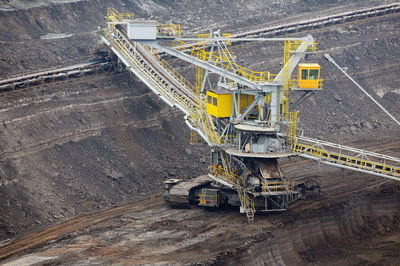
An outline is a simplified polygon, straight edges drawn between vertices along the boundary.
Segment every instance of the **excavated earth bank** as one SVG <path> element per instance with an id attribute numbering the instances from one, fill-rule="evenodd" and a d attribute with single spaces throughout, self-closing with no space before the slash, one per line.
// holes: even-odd
<path id="1" fill-rule="evenodd" d="M 189 133 L 179 112 L 169 108 L 133 77 L 125 73 L 108 73 L 30 89 L 0 94 L 0 246 L 26 234 L 73 217 L 138 200 L 160 192 L 162 179 L 173 177 L 188 178 L 205 173 L 208 160 L 208 148 L 204 146 L 189 146 Z M 29 255 L 17 255 L 5 261 L 16 265 L 37 263 L 42 264 L 179 263 L 221 264 L 339 264 L 362 265 L 366 264 L 399 265 L 399 192 L 397 184 L 373 177 L 296 160 L 284 162 L 286 176 L 296 179 L 315 178 L 323 185 L 323 196 L 309 198 L 283 214 L 256 217 L 256 225 L 247 225 L 244 217 L 235 210 L 211 212 L 196 208 L 185 210 L 172 210 L 157 197 L 136 203 L 140 211 L 133 211 L 79 231 L 65 235 L 52 244 L 35 250 Z M 269 25 L 277 25 L 292 21 L 385 3 L 393 1 L 272 1 L 268 6 L 262 1 L 229 1 L 208 1 L 200 6 L 198 1 L 121 1 L 91 0 L 87 1 L 64 1 L 60 5 L 50 1 L 1 1 L 0 7 L 0 77 L 52 67 L 74 64 L 90 58 L 90 49 L 98 47 L 100 33 L 97 27 L 103 24 L 106 8 L 110 6 L 135 12 L 136 16 L 180 23 L 187 35 L 219 28 L 232 32 Z M 320 56 L 325 52 L 331 53 L 376 98 L 396 116 L 400 118 L 399 69 L 400 18 L 399 13 L 297 33 L 302 36 L 311 33 L 319 43 L 320 53 L 308 59 L 322 64 L 326 88 L 300 108 L 300 126 L 307 135 L 400 157 L 400 132 L 388 118 Z M 282 44 L 239 44 L 232 49 L 243 58 L 243 63 L 251 69 L 277 71 L 282 59 Z M 194 73 L 186 66 L 170 59 L 183 73 Z"/>
<path id="2" fill-rule="evenodd" d="M 157 196 L 128 206 L 130 211 L 122 215 L 65 235 L 52 243 L 23 255 L 15 256 L 6 260 L 4 265 L 28 264 L 34 261 L 38 265 L 51 265 L 64 264 L 73 265 L 92 264 L 101 265 L 114 263 L 125 265 L 137 264 L 212 265 L 311 265 L 398 265 L 400 261 L 399 253 L 400 249 L 400 187 L 386 181 L 361 175 L 353 175 L 353 180 L 344 184 L 339 182 L 349 179 L 346 173 L 328 167 L 324 167 L 328 174 L 318 174 L 318 178 L 327 178 L 329 187 L 322 190 L 322 195 L 312 195 L 282 214 L 257 215 L 255 224 L 248 225 L 245 218 L 235 210 L 210 211 L 195 207 L 190 209 L 172 209 Z M 285 172 L 297 169 L 311 173 L 319 172 L 315 164 L 301 160 L 283 164 Z M 365 180 L 368 185 L 360 187 L 360 180 Z M 397 138 L 396 145 L 399 148 L 400 140 Z M 353 193 L 357 186 L 357 194 Z M 336 185 L 337 189 L 331 190 Z"/>

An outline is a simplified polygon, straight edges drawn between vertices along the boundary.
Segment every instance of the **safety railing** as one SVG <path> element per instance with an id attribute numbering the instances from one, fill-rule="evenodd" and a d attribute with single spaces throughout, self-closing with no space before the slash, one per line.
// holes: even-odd
<path id="1" fill-rule="evenodd" d="M 110 30 L 106 28 L 104 28 L 103 31 L 105 37 L 110 43 L 112 40 L 112 36 Z"/>
<path id="2" fill-rule="evenodd" d="M 191 100 L 185 97 L 184 94 L 178 94 L 176 90 L 172 90 L 165 86 L 165 82 L 163 83 L 159 78 L 155 77 L 155 72 L 150 70 L 142 65 L 141 61 L 145 60 L 144 58 L 140 58 L 138 53 L 133 54 L 126 46 L 126 40 L 121 39 L 121 37 L 117 35 L 113 35 L 112 41 L 114 48 L 120 52 L 123 55 L 124 59 L 128 61 L 132 67 L 141 72 L 141 77 L 147 80 L 151 84 L 158 89 L 160 95 L 164 97 L 169 100 L 172 104 L 181 106 L 183 109 L 188 111 L 194 107 L 191 103 Z"/>
<path id="3" fill-rule="evenodd" d="M 213 36 L 214 35 L 209 33 L 207 34 L 199 34 L 197 35 L 199 39 L 211 39 Z M 230 38 L 231 36 L 231 34 L 229 33 L 223 33 L 222 36 L 222 38 Z M 210 43 L 211 41 L 200 40 L 199 43 L 196 43 L 197 46 L 197 44 L 202 43 Z M 231 45 L 232 42 L 230 41 L 224 41 L 222 42 L 226 45 Z"/>
<path id="4" fill-rule="evenodd" d="M 289 140 L 289 148 L 291 151 L 294 147 L 296 142 L 297 126 L 297 111 L 291 111 L 293 112 L 289 112 L 289 119 L 290 123 L 288 132 Z"/>
<path id="5" fill-rule="evenodd" d="M 203 132 L 204 134 L 212 145 L 220 145 L 220 139 L 213 126 L 212 118 L 204 112 L 205 108 L 205 103 L 201 103 L 199 106 L 194 99 L 190 99 L 184 96 L 184 93 L 178 93 L 181 88 L 185 86 L 191 91 L 194 90 L 193 86 L 175 71 L 165 60 L 161 59 L 153 49 L 140 44 L 136 44 L 136 49 L 137 49 L 148 56 L 155 58 L 162 68 L 163 71 L 167 71 L 183 86 L 173 89 L 166 87 L 165 83 L 171 83 L 169 82 L 162 82 L 158 77 L 154 76 L 157 71 L 154 69 L 150 70 L 148 67 L 152 65 L 148 63 L 146 68 L 141 64 L 145 58 L 137 58 L 140 53 L 132 53 L 126 45 L 126 40 L 122 40 L 122 37 L 117 34 L 111 39 L 114 46 L 123 56 L 127 60 L 137 69 L 141 71 L 141 77 L 144 78 L 155 86 L 156 86 L 160 94 L 170 102 L 175 105 L 178 105 L 188 112 L 190 120 L 192 122 L 192 126 Z M 198 137 L 196 133 L 191 133 L 192 142 L 198 142 Z M 199 115 L 200 113 L 200 118 L 193 119 Z"/>
<path id="6" fill-rule="evenodd" d="M 294 189 L 294 182 L 288 181 L 277 181 L 275 182 L 261 182 L 261 188 L 262 192 L 266 193 L 269 192 L 289 191 L 293 191 Z"/>
<path id="7" fill-rule="evenodd" d="M 220 144 L 219 139 L 219 137 L 214 128 L 213 122 L 211 117 L 210 115 L 206 113 L 205 108 L 206 107 L 202 107 L 198 109 L 197 110 L 200 119 L 199 120 L 201 121 L 196 121 L 201 123 L 204 131 L 209 141 L 212 145 L 218 145 Z M 205 106 L 205 102 L 202 102 L 201 106 Z"/>
<path id="8" fill-rule="evenodd" d="M 107 9 L 107 19 L 108 21 L 117 22 L 121 22 L 125 20 L 133 20 L 134 18 L 134 13 L 119 13 L 116 9 L 111 7 Z"/>
<path id="9" fill-rule="evenodd" d="M 222 167 L 223 166 L 211 165 L 209 168 L 211 174 L 216 177 L 220 178 L 225 181 L 235 186 L 242 186 L 244 183 L 244 181 L 243 177 L 240 176 L 235 174 L 236 173 L 229 172 Z"/>
<path id="10" fill-rule="evenodd" d="M 317 42 L 304 42 L 301 40 L 288 40 L 290 43 L 289 50 L 290 48 L 290 53 L 294 53 L 301 45 L 308 45 L 305 47 L 307 47 L 304 52 L 307 53 L 316 53 L 317 49 Z"/>
<path id="11" fill-rule="evenodd" d="M 206 51 L 199 48 L 190 44 L 188 44 L 182 41 L 178 41 L 186 47 L 191 47 L 194 51 L 199 52 L 204 54 L 203 58 L 210 63 L 214 65 L 230 71 L 251 81 L 256 82 L 263 82 L 270 81 L 270 74 L 268 71 L 262 72 L 253 71 L 237 64 L 229 60 L 227 60 L 226 55 L 222 57 L 218 55 L 211 52 Z"/>
<path id="12" fill-rule="evenodd" d="M 218 206 L 219 198 L 219 194 L 211 195 L 203 193 L 203 190 L 202 192 L 198 194 L 199 200 L 199 205 L 202 206 L 214 207 Z"/>
<path id="13" fill-rule="evenodd" d="M 245 188 L 239 186 L 237 187 L 237 191 L 240 201 L 241 205 L 241 209 L 243 209 L 248 219 L 248 223 L 252 224 L 254 221 L 254 215 L 256 212 L 254 201 L 248 194 Z"/>
<path id="14" fill-rule="evenodd" d="M 305 89 L 301 89 L 299 85 L 299 81 L 300 81 L 297 76 L 294 76 L 294 78 L 291 78 L 289 81 L 289 86 L 291 89 L 292 90 L 303 90 Z M 318 82 L 318 86 L 317 84 L 316 88 L 308 88 L 305 90 L 322 90 L 323 86 L 323 79 L 319 79 Z"/>
<path id="15" fill-rule="evenodd" d="M 301 156 L 311 159 L 317 160 L 324 163 L 344 168 L 349 168 L 355 170 L 360 170 L 363 172 L 391 178 L 400 178 L 400 167 L 391 164 L 400 164 L 400 159 L 392 157 L 348 147 L 340 145 L 311 139 L 301 137 L 303 138 L 296 138 L 296 143 L 292 150 Z"/>
<path id="16" fill-rule="evenodd" d="M 179 82 L 185 86 L 186 88 L 195 93 L 195 87 L 181 75 L 165 60 L 161 57 L 159 53 L 155 49 L 150 47 L 146 45 L 142 45 L 154 59 L 167 71 Z"/>

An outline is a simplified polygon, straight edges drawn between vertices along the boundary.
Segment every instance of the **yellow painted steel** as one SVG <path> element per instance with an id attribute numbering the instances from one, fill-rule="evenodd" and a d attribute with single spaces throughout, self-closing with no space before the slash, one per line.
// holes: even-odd
<path id="1" fill-rule="evenodd" d="M 189 113 L 193 111 L 195 107 L 192 101 L 183 94 L 179 94 L 177 91 L 173 91 L 166 88 L 162 82 L 149 69 L 142 65 L 139 59 L 127 48 L 122 39 L 121 39 L 115 34 L 113 39 L 112 37 L 112 44 L 115 49 L 122 54 L 127 62 L 138 71 L 140 72 L 142 77 L 147 80 L 150 84 L 154 85 L 160 92 L 160 96 L 164 97 L 174 104 L 179 105 L 184 109 L 188 111 Z M 135 44 L 139 47 L 141 45 Z"/>
<path id="2" fill-rule="evenodd" d="M 308 44 L 307 48 L 304 52 L 311 52 L 315 53 L 317 48 L 317 42 L 310 43 L 306 43 L 298 40 L 285 40 L 283 55 L 283 65 L 284 63 L 283 72 L 283 93 L 281 105 L 281 117 L 282 121 L 288 121 L 289 117 L 289 87 L 291 87 L 293 83 L 291 80 L 289 75 L 290 71 L 289 67 L 290 63 L 290 56 L 303 44 Z M 317 67 L 312 64 L 303 64 L 306 66 L 311 67 Z M 301 85 L 308 86 L 312 86 L 305 83 Z M 318 81 L 319 79 L 319 69 L 318 71 Z"/>
<path id="3" fill-rule="evenodd" d="M 365 159 L 353 157 L 353 156 L 334 152 L 330 152 L 324 149 L 307 144 L 297 142 L 294 147 L 294 152 L 298 153 L 305 154 L 315 157 L 328 162 L 347 166 L 353 168 L 370 171 L 395 177 L 400 177 L 400 168 L 390 165 Z"/>
<path id="4" fill-rule="evenodd" d="M 294 182 L 290 181 L 279 181 L 275 182 L 261 182 L 261 186 L 262 192 L 266 193 L 269 192 L 276 192 L 286 190 L 290 190 L 288 191 L 294 190 L 295 185 Z"/>
<path id="5" fill-rule="evenodd" d="M 216 206 L 217 208 L 219 201 L 219 194 L 213 195 L 207 195 L 203 193 L 199 193 L 198 195 L 199 199 L 199 206 Z"/>
<path id="6" fill-rule="evenodd" d="M 298 112 L 296 111 L 294 111 L 289 113 L 290 125 L 289 143 L 290 150 L 292 150 L 293 149 L 296 142 L 297 124 L 297 116 Z"/>
<path id="7" fill-rule="evenodd" d="M 228 92 L 229 93 L 216 93 L 208 90 L 206 94 L 207 100 L 206 109 L 207 113 L 215 117 L 223 118 L 224 117 L 230 117 L 232 112 L 232 94 Z"/>
<path id="8" fill-rule="evenodd" d="M 212 38 L 212 34 L 208 33 L 210 34 L 199 34 L 196 36 L 200 39 L 210 39 Z M 230 38 L 231 36 L 231 34 L 229 33 L 223 33 L 222 36 L 224 38 Z M 231 41 L 224 41 L 223 43 L 226 45 L 231 45 Z M 202 42 L 209 42 L 211 41 L 206 41 L 202 40 L 204 41 L 199 41 Z"/>
<path id="9" fill-rule="evenodd" d="M 231 171 L 227 168 L 231 165 L 229 161 L 227 162 L 224 157 L 226 156 L 224 152 L 221 152 L 221 157 L 222 165 L 214 165 L 210 166 L 210 173 L 214 176 L 219 178 L 234 186 L 236 188 L 241 203 L 241 207 L 243 207 L 246 213 L 248 220 L 252 224 L 254 215 L 256 211 L 255 208 L 254 201 L 248 194 L 246 188 L 244 188 L 245 184 L 245 181 L 243 177 L 238 175 Z"/>
<path id="10" fill-rule="evenodd" d="M 214 165 L 213 165 L 209 167 L 209 168 L 212 175 L 222 179 L 223 180 L 230 184 L 234 186 L 242 186 L 244 183 L 244 178 L 226 169 L 223 169 L 228 166 L 224 166 L 226 167 L 219 165 L 220 166 Z M 225 161 L 222 157 L 223 165 L 227 164 L 226 163 Z"/>
<path id="11" fill-rule="evenodd" d="M 126 20 L 133 20 L 134 18 L 134 13 L 119 13 L 116 9 L 111 7 L 107 9 L 107 19 L 108 21 L 119 22 Z"/>
<path id="12" fill-rule="evenodd" d="M 236 93 L 236 102 L 240 103 L 239 104 L 239 107 L 240 113 L 244 113 L 243 112 L 253 101 L 255 97 L 253 96 L 255 95 L 240 94 L 240 98 Z"/>
<path id="13" fill-rule="evenodd" d="M 145 45 L 142 46 L 151 53 L 149 54 L 152 55 L 154 59 L 156 59 L 161 66 L 166 70 L 176 79 L 181 83 L 187 88 L 191 91 L 194 92 L 196 91 L 194 86 L 188 81 L 171 66 L 167 61 L 163 59 L 160 55 L 155 49 Z"/>
<path id="14" fill-rule="evenodd" d="M 289 77 L 290 69 L 290 59 L 291 53 L 293 48 L 292 47 L 292 41 L 290 40 L 285 40 L 284 45 L 284 58 L 283 79 L 283 92 L 281 104 L 281 117 L 282 121 L 284 121 L 288 120 L 289 96 L 289 85 L 290 75 Z M 293 46 L 295 46 L 300 45 L 296 40 L 293 44 Z"/>
<path id="15" fill-rule="evenodd" d="M 304 89 L 318 89 L 322 88 L 322 80 L 320 84 L 320 70 L 321 68 L 319 64 L 311 63 L 301 63 L 299 64 L 298 65 L 298 84 L 299 88 Z"/>
<path id="16" fill-rule="evenodd" d="M 109 30 L 113 33 L 114 33 L 115 25 L 118 22 L 120 22 L 134 19 L 134 13 L 120 13 L 114 8 L 108 8 L 107 10 L 107 14 L 106 16 L 109 28 Z"/>
<path id="17" fill-rule="evenodd" d="M 253 71 L 246 68 L 235 63 L 231 60 L 225 56 L 220 56 L 216 54 L 203 50 L 197 46 L 183 42 L 179 40 L 183 47 L 191 47 L 193 52 L 200 51 L 205 54 L 205 58 L 211 63 L 224 69 L 229 70 L 251 81 L 257 82 L 261 82 L 270 81 L 270 74 L 268 71 L 262 72 Z"/>
<path id="18" fill-rule="evenodd" d="M 203 68 L 196 66 L 196 78 L 195 91 L 197 103 L 197 108 L 195 112 L 195 113 L 190 115 L 192 127 L 196 127 L 196 122 L 197 124 L 200 119 L 200 113 L 202 105 L 201 98 L 201 93 L 200 91 L 202 86 L 203 76 L 204 71 Z M 198 143 L 199 143 L 199 141 L 198 134 L 194 131 L 192 129 L 191 134 L 191 144 Z M 204 60 L 204 59 L 200 57 L 204 54 L 201 53 L 197 53 L 197 57 L 202 60 Z"/>
<path id="19" fill-rule="evenodd" d="M 221 118 L 230 117 L 232 113 L 232 95 L 230 91 L 219 92 L 207 91 L 206 96 L 206 103 L 207 101 L 206 109 L 207 113 L 215 117 Z M 236 94 L 236 100 L 239 104 L 239 109 L 241 114 L 251 103 L 254 99 L 254 95 L 241 94 L 240 97 Z M 266 96 L 266 101 L 268 100 Z"/>

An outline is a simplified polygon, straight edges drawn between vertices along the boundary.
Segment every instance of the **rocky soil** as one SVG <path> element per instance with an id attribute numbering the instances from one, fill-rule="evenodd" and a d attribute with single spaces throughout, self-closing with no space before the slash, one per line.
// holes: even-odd
<path id="1" fill-rule="evenodd" d="M 175 110 L 168 108 L 132 77 L 125 73 L 113 74 L 93 76 L 70 82 L 17 92 L 9 93 L 1 99 L 1 115 L 3 119 L 0 132 L 1 153 L 0 174 L 1 178 L 0 188 L 3 205 L 0 211 L 1 227 L 1 238 L 10 237 L 36 225 L 53 223 L 60 219 L 131 201 L 160 190 L 163 178 L 186 178 L 195 176 L 205 171 L 208 158 L 208 151 L 198 146 L 188 146 L 189 133 L 183 122 L 182 115 Z"/>
<path id="2" fill-rule="evenodd" d="M 35 88 L 0 94 L 0 240 L 8 240 L 75 216 L 134 201 L 160 192 L 162 179 L 171 177 L 188 178 L 205 173 L 208 161 L 208 148 L 204 146 L 189 146 L 189 132 L 183 122 L 181 113 L 166 106 L 135 78 L 126 73 L 108 73 Z M 248 263 L 283 264 L 330 264 L 391 264 L 399 253 L 398 217 L 399 203 L 397 187 L 393 183 L 381 184 L 384 180 L 350 172 L 318 167 L 313 164 L 298 169 L 301 162 L 285 162 L 297 167 L 287 167 L 287 176 L 300 179 L 312 176 L 325 185 L 323 199 L 310 199 L 283 216 L 259 217 L 255 226 L 245 226 L 245 219 L 234 210 L 216 214 L 195 208 L 188 211 L 170 210 L 158 198 L 142 203 L 150 205 L 148 211 L 130 214 L 88 230 L 94 235 L 85 235 L 81 232 L 52 245 L 53 251 L 39 250 L 39 254 L 21 258 L 28 262 L 35 256 L 55 257 L 55 262 L 66 262 L 73 257 L 72 264 L 144 261 L 148 263 L 163 262 Z M 135 12 L 136 16 L 180 23 L 186 35 L 218 28 L 231 32 L 271 25 L 394 1 L 272 1 L 266 6 L 263 1 L 205 1 L 200 7 L 198 1 L 117 1 L 107 0 L 71 1 L 13 1 L 0 1 L 0 77 L 58 66 L 70 65 L 90 59 L 90 50 L 99 44 L 99 26 L 103 25 L 106 8 L 110 6 Z M 351 75 L 399 119 L 400 115 L 399 102 L 399 13 L 300 33 L 296 35 L 312 34 L 319 43 L 319 53 L 308 60 L 321 63 L 325 88 L 300 108 L 300 126 L 306 135 L 400 156 L 398 143 L 399 129 L 336 69 L 321 57 L 327 51 L 343 66 L 347 66 Z M 282 60 L 282 43 L 240 44 L 233 48 L 248 68 L 277 72 Z M 185 74 L 194 70 L 171 60 Z M 151 256 L 146 252 L 155 245 L 159 255 Z M 370 256 L 370 243 L 381 248 Z M 95 243 L 91 246 L 81 247 L 76 243 Z M 372 189 L 363 193 L 365 183 Z M 176 243 L 179 239 L 187 239 L 182 244 Z M 182 256 L 173 260 L 178 251 Z M 344 230 L 341 224 L 350 224 Z"/>
<path id="3" fill-rule="evenodd" d="M 131 211 L 66 235 L 49 244 L 22 255 L 14 256 L 4 261 L 4 265 L 15 265 L 35 263 L 42 265 L 55 265 L 59 264 L 76 265 L 101 265 L 108 264 L 129 265 L 133 264 L 150 265 L 323 265 L 398 265 L 400 261 L 399 253 L 400 249 L 400 187 L 391 181 L 330 167 L 322 167 L 309 161 L 299 160 L 291 160 L 283 163 L 283 171 L 294 179 L 315 178 L 323 184 L 322 195 L 313 194 L 297 203 L 284 213 L 257 215 L 254 225 L 248 225 L 245 216 L 232 209 L 212 211 L 196 207 L 188 209 L 171 209 L 159 196 L 147 199 L 127 206 Z M 398 136 L 385 136 L 380 142 L 373 139 L 361 142 L 361 146 L 376 151 L 384 151 L 388 154 L 400 156 L 400 140 Z"/>

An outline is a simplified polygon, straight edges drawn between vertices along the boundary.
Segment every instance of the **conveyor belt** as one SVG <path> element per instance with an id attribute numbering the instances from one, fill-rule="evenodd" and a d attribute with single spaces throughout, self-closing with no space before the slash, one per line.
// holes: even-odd
<path id="1" fill-rule="evenodd" d="M 12 77 L 2 80 L 0 80 L 0 92 L 3 91 L 16 89 L 31 86 L 40 85 L 44 83 L 47 83 L 84 75 L 93 74 L 99 71 L 109 71 L 112 67 L 112 63 L 104 60 L 96 60 L 70 66 L 55 69 L 45 70 L 38 72 L 25 74 Z"/>
<path id="2" fill-rule="evenodd" d="M 159 55 L 152 55 L 151 50 L 147 50 L 144 46 L 138 43 L 134 43 L 128 39 L 125 33 L 122 29 L 115 29 L 114 37 L 111 43 L 109 40 L 105 40 L 118 57 L 125 65 L 133 73 L 140 79 L 154 92 L 163 100 L 172 107 L 176 107 L 183 111 L 185 114 L 189 114 L 196 106 L 195 94 L 193 90 L 182 77 L 177 77 L 177 73 L 170 73 L 173 71 L 169 71 L 155 58 Z"/>
<path id="3" fill-rule="evenodd" d="M 358 20 L 376 16 L 380 16 L 394 13 L 400 11 L 400 3 L 392 3 L 394 4 L 381 5 L 373 7 L 345 12 L 311 19 L 298 21 L 290 23 L 267 27 L 261 28 L 254 30 L 239 33 L 230 35 L 230 38 L 259 37 L 264 36 L 269 37 L 307 30 L 314 28 L 331 26 L 349 21 Z M 183 45 L 175 48 L 185 51 L 185 48 L 189 48 L 188 52 L 192 46 L 196 46 L 196 43 L 191 43 L 190 46 Z M 241 43 L 241 41 L 232 40 L 232 44 Z"/>
<path id="4" fill-rule="evenodd" d="M 400 181 L 400 159 L 393 157 L 381 154 L 341 145 L 324 141 L 303 137 L 296 137 L 296 143 L 293 149 L 300 157 L 315 160 L 321 163 L 347 169 L 379 176 L 398 181 Z"/>
<path id="5" fill-rule="evenodd" d="M 299 21 L 291 23 L 276 26 L 261 28 L 259 29 L 231 35 L 231 38 L 256 37 L 268 35 L 269 36 L 301 31 L 316 27 L 328 26 L 334 24 L 375 16 L 379 16 L 396 12 L 400 12 L 400 3 L 394 3 L 392 4 L 382 5 L 363 9 L 355 10 L 312 19 Z"/>

